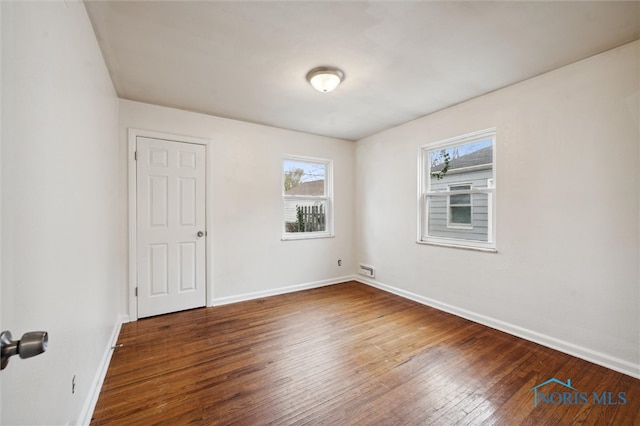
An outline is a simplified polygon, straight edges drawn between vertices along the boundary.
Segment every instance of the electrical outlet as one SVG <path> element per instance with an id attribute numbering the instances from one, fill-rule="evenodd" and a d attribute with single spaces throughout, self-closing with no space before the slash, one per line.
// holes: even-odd
<path id="1" fill-rule="evenodd" d="M 73 375 L 72 380 L 72 387 L 71 385 L 72 394 L 76 393 L 75 392 L 76 382 L 76 375 Z"/>

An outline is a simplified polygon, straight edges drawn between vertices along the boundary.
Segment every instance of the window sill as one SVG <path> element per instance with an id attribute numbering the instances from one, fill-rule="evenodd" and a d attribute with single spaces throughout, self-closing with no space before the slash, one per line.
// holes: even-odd
<path id="1" fill-rule="evenodd" d="M 330 238 L 334 238 L 333 234 L 324 233 L 318 234 L 309 233 L 309 234 L 298 235 L 294 235 L 288 234 L 282 237 L 280 241 L 293 241 L 300 240 L 317 239 Z"/>
<path id="2" fill-rule="evenodd" d="M 496 248 L 486 247 L 473 246 L 463 245 L 451 243 L 446 243 L 430 241 L 424 241 L 420 240 L 415 243 L 422 245 L 428 245 L 467 250 L 474 251 L 489 253 L 496 253 L 498 252 Z"/>
<path id="3" fill-rule="evenodd" d="M 460 225 L 448 224 L 447 227 L 449 229 L 469 230 L 472 230 L 474 226 L 470 225 Z"/>

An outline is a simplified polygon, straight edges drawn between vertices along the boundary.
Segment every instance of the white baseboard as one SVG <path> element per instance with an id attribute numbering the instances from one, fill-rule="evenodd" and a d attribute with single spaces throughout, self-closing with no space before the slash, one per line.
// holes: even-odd
<path id="1" fill-rule="evenodd" d="M 87 398 L 83 406 L 80 417 L 79 425 L 89 425 L 91 421 L 95 407 L 97 403 L 100 393 L 110 362 L 113 352 L 113 348 L 116 344 L 123 323 L 129 322 L 129 318 L 128 315 L 123 315 L 119 317 L 110 337 L 99 365 L 96 374 L 89 390 Z"/>
<path id="2" fill-rule="evenodd" d="M 472 321 L 536 343 L 585 360 L 636 378 L 640 378 L 640 365 L 577 345 L 509 323 L 463 309 L 410 292 L 387 285 L 375 280 L 355 275 L 351 279 L 399 296 Z"/>
<path id="3" fill-rule="evenodd" d="M 218 298 L 213 298 L 209 306 L 218 306 L 245 301 L 294 292 L 304 290 L 326 286 L 341 283 L 347 281 L 354 280 L 353 276 L 345 276 L 324 280 L 306 283 L 262 291 Z"/>

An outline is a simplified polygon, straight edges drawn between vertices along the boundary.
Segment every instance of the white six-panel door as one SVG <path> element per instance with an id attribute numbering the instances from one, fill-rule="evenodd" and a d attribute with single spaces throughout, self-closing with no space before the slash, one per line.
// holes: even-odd
<path id="1" fill-rule="evenodd" d="M 204 306 L 206 302 L 205 283 L 206 268 L 205 263 L 205 146 L 143 137 L 138 136 L 136 142 L 137 159 L 136 164 L 136 204 L 137 292 L 138 318 L 145 317 Z"/>

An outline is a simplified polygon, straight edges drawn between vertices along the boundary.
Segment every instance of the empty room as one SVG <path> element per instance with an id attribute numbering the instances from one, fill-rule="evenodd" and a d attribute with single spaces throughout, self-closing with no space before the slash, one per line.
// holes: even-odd
<path id="1" fill-rule="evenodd" d="M 94 1 L 0 1 L 1 84 L 0 207 L 0 318 L 1 324 L 0 421 L 2 425 L 264 425 L 325 424 L 350 425 L 638 425 L 640 421 L 640 2 L 636 1 Z"/>

